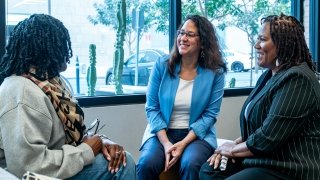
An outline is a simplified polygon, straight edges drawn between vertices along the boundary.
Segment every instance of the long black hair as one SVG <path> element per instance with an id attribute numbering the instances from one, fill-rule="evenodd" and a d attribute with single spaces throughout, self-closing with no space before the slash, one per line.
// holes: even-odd
<path id="1" fill-rule="evenodd" d="M 315 67 L 312 62 L 312 58 L 304 36 L 304 27 L 295 17 L 282 14 L 278 16 L 276 15 L 272 15 L 265 17 L 261 19 L 261 24 L 266 23 L 270 23 L 270 32 L 271 38 L 277 49 L 277 57 L 279 64 L 279 71 L 290 68 L 290 67 L 295 66 L 302 63 L 302 62 L 306 62 L 312 71 L 313 70 L 315 73 Z"/>
<path id="2" fill-rule="evenodd" d="M 204 55 L 202 58 L 199 53 L 198 61 L 198 64 L 202 67 L 210 69 L 216 72 L 221 72 L 222 69 L 225 73 L 226 71 L 226 66 L 223 60 L 219 45 L 219 42 L 215 29 L 210 21 L 206 18 L 202 16 L 198 15 L 189 15 L 184 22 L 180 25 L 179 30 L 181 29 L 183 25 L 187 20 L 191 20 L 195 25 L 197 27 L 201 45 L 201 51 L 203 51 Z M 174 45 L 171 51 L 171 57 L 170 57 L 168 65 L 170 74 L 173 75 L 175 67 L 177 63 L 180 63 L 181 59 L 181 54 L 180 56 L 179 52 L 176 40 L 175 39 Z"/>
<path id="3" fill-rule="evenodd" d="M 71 61 L 68 59 L 72 57 L 72 53 L 70 37 L 68 31 L 61 21 L 49 15 L 41 14 L 33 14 L 28 18 L 18 23 L 10 34 L 9 41 L 6 47 L 6 52 L 0 62 L 0 84 L 3 82 L 4 78 L 14 74 L 21 75 L 29 72 L 31 68 L 35 69 L 35 76 L 40 79 L 49 79 L 59 75 L 59 71 L 62 65 Z"/>

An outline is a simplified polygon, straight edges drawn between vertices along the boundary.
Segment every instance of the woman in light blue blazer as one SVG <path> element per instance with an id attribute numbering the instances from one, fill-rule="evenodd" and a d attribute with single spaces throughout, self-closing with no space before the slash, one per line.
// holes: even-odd
<path id="1" fill-rule="evenodd" d="M 138 179 L 143 180 L 158 179 L 161 172 L 169 170 L 175 163 L 179 168 L 179 174 L 181 179 L 185 180 L 190 179 L 194 180 L 199 179 L 199 171 L 201 166 L 210 156 L 214 151 L 217 145 L 216 138 L 216 132 L 214 126 L 220 107 L 223 95 L 226 68 L 221 53 L 213 25 L 204 17 L 196 15 L 192 15 L 187 17 L 186 21 L 182 24 L 177 32 L 176 40 L 169 59 L 159 59 L 154 66 L 149 81 L 147 93 L 146 110 L 148 124 L 143 137 L 141 149 L 141 156 L 137 165 Z"/>

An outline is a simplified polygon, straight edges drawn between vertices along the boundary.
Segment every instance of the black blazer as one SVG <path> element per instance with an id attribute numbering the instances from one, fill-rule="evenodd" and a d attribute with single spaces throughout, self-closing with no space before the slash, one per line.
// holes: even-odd
<path id="1" fill-rule="evenodd" d="M 320 179 L 320 85 L 316 77 L 315 73 L 310 70 L 306 63 L 299 65 L 278 73 L 273 76 L 270 70 L 261 75 L 254 90 L 251 92 L 242 109 L 240 118 L 241 134 L 243 139 L 255 157 L 243 159 L 243 165 L 247 167 L 254 166 L 265 167 L 278 170 L 287 174 L 294 178 L 307 180 Z"/>

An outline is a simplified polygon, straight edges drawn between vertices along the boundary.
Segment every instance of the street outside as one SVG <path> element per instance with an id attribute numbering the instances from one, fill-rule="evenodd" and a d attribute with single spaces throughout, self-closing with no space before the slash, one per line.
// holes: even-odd
<path id="1" fill-rule="evenodd" d="M 257 80 L 262 73 L 264 71 L 260 70 L 256 74 L 254 70 L 252 70 L 252 80 L 250 85 L 250 83 L 251 71 L 245 72 L 228 72 L 226 75 L 226 83 L 225 88 L 229 88 L 230 79 L 235 78 L 235 88 L 247 87 L 254 86 Z M 76 78 L 67 78 L 72 87 L 73 91 L 76 96 L 86 96 L 88 89 L 88 87 L 87 82 L 85 77 L 80 77 L 79 86 L 77 89 L 77 83 Z M 105 85 L 105 77 L 98 77 L 96 84 L 96 91 L 97 91 L 96 95 L 112 95 L 114 94 L 113 89 L 114 89 L 113 85 Z M 145 87 L 124 86 L 124 92 L 131 93 L 140 93 L 146 90 L 146 87 Z"/>

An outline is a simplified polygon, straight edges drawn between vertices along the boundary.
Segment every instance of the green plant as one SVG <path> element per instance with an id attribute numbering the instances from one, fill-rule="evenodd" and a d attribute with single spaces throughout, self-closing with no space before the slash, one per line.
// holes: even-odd
<path id="1" fill-rule="evenodd" d="M 118 94 L 123 94 L 122 83 L 121 79 L 122 77 L 124 58 L 124 53 L 123 44 L 125 36 L 126 26 L 126 1 L 124 0 L 119 0 L 117 6 L 117 18 L 118 22 L 117 33 L 117 40 L 116 38 L 114 57 L 113 70 L 115 86 L 115 93 Z"/>
<path id="2" fill-rule="evenodd" d="M 96 45 L 94 44 L 90 44 L 89 47 L 89 54 L 90 64 L 87 71 L 87 78 L 88 92 L 88 96 L 94 96 L 95 92 L 95 88 L 97 79 L 96 66 Z"/>
<path id="3" fill-rule="evenodd" d="M 236 79 L 235 78 L 231 78 L 231 80 L 229 82 L 229 88 L 234 88 L 235 87 Z"/>

